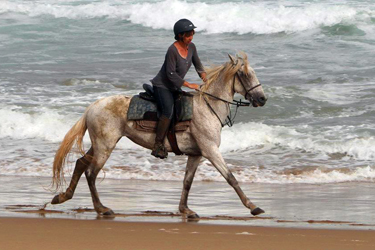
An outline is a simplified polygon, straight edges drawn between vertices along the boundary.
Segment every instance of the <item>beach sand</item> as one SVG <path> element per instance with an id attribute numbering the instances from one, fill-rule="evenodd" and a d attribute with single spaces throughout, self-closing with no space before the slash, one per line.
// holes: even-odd
<path id="1" fill-rule="evenodd" d="M 295 229 L 264 227 L 213 225 L 201 225 L 193 223 L 156 223 L 134 222 L 121 222 L 98 220 L 42 219 L 16 218 L 0 218 L 0 249 L 36 249 L 40 250 L 49 249 L 102 249 L 134 249 L 145 250 L 150 249 L 154 250 L 159 249 L 163 250 L 204 249 L 226 250 L 230 249 L 279 250 L 299 250 L 304 249 L 315 250 L 363 250 L 375 249 L 375 231 L 332 230 L 314 229 Z"/>
<path id="2" fill-rule="evenodd" d="M 298 184 L 241 184 L 243 189 L 255 203 L 267 212 L 256 218 L 244 207 L 231 187 L 226 182 L 194 182 L 189 199 L 189 207 L 201 216 L 200 220 L 189 221 L 178 213 L 178 205 L 182 186 L 182 182 L 125 180 L 116 180 L 110 179 L 98 180 L 98 189 L 103 204 L 113 209 L 117 215 L 110 217 L 97 216 L 93 209 L 91 199 L 85 179 L 80 181 L 73 199 L 57 206 L 49 204 L 54 194 L 47 190 L 50 179 L 39 177 L 12 177 L 0 176 L 0 249 L 99 249 L 268 249 L 375 249 L 375 217 L 373 211 L 375 198 L 374 183 L 342 183 L 318 185 Z"/>

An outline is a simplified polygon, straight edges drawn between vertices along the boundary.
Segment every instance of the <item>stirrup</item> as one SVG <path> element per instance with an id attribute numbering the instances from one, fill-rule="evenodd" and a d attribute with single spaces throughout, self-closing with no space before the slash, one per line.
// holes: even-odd
<path id="1" fill-rule="evenodd" d="M 158 158 L 163 159 L 167 158 L 168 157 L 168 153 L 166 149 L 163 144 L 158 144 L 160 145 L 156 145 L 152 151 L 151 154 L 152 155 Z"/>

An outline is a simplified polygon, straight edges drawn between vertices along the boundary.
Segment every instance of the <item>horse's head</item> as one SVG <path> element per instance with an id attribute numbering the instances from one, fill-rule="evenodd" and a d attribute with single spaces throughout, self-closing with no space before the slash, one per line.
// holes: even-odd
<path id="1" fill-rule="evenodd" d="M 239 93 L 245 97 L 253 106 L 253 107 L 264 106 L 267 100 L 262 87 L 257 78 L 254 70 L 250 66 L 247 60 L 247 56 L 245 53 L 241 53 L 241 56 L 234 57 L 228 54 L 230 60 L 229 64 L 231 64 L 232 69 L 231 69 L 233 76 L 233 88 L 235 92 Z"/>

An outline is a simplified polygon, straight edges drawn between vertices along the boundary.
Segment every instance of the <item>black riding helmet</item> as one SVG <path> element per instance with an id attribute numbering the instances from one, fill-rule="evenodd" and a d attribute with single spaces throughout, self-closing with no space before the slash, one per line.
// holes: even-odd
<path id="1" fill-rule="evenodd" d="M 193 30 L 196 28 L 192 22 L 190 20 L 186 19 L 179 19 L 175 24 L 173 29 L 174 31 L 176 41 L 177 39 L 178 41 L 178 36 L 179 34 Z"/>

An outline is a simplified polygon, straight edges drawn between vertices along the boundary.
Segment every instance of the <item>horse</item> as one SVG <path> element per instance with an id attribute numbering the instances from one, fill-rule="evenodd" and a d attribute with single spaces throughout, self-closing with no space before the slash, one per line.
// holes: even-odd
<path id="1" fill-rule="evenodd" d="M 250 209 L 251 214 L 257 216 L 265 211 L 253 204 L 240 187 L 238 182 L 227 166 L 219 150 L 221 139 L 221 132 L 224 122 L 230 111 L 229 103 L 233 102 L 234 94 L 238 93 L 245 97 L 253 107 L 264 106 L 267 100 L 262 87 L 254 71 L 249 65 L 246 54 L 242 52 L 235 56 L 228 55 L 230 60 L 224 64 L 207 69 L 207 82 L 201 86 L 200 91 L 193 95 L 193 118 L 188 129 L 183 132 L 175 133 L 180 151 L 188 156 L 181 197 L 179 204 L 179 210 L 181 214 L 190 218 L 199 218 L 198 214 L 188 207 L 188 197 L 195 173 L 202 157 L 207 158 L 233 188 L 246 208 Z M 98 215 L 114 215 L 114 211 L 101 203 L 95 182 L 98 174 L 103 167 L 119 140 L 125 136 L 135 143 L 145 148 L 152 149 L 155 138 L 155 133 L 135 130 L 135 121 L 127 120 L 127 113 L 132 96 L 116 95 L 100 99 L 88 106 L 83 115 L 67 133 L 64 138 L 55 155 L 53 166 L 52 186 L 59 190 L 62 186 L 64 180 L 64 166 L 69 153 L 75 145 L 83 156 L 76 161 L 73 174 L 70 183 L 65 192 L 55 195 L 51 202 L 53 204 L 60 204 L 72 198 L 81 175 L 85 174 L 91 194 L 94 208 Z M 85 153 L 83 149 L 83 138 L 87 129 L 91 142 L 91 148 Z M 166 138 L 164 143 L 169 153 L 173 150 Z"/>

